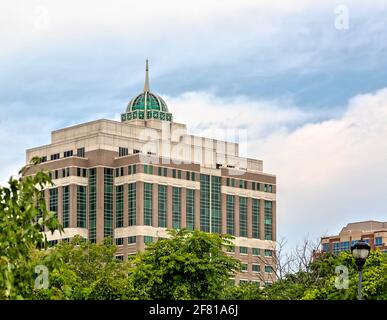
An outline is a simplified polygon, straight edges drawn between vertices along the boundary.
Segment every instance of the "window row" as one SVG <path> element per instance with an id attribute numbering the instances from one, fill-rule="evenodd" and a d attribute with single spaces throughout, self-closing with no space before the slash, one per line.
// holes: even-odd
<path id="1" fill-rule="evenodd" d="M 54 153 L 56 154 L 51 154 L 49 158 L 47 157 L 49 156 L 42 156 L 41 158 L 41 162 L 43 163 L 48 161 L 49 160 L 51 161 L 60 159 L 61 158 L 61 154 L 59 153 Z M 83 146 L 82 148 L 78 148 L 75 154 L 77 157 L 81 157 L 84 158 L 85 156 L 85 149 Z M 67 150 L 62 153 L 62 158 L 65 158 L 74 156 L 74 151 L 72 150 Z"/>
<path id="2" fill-rule="evenodd" d="M 262 191 L 272 193 L 274 192 L 274 186 L 271 184 L 265 184 L 257 182 L 244 180 L 232 178 L 227 177 L 229 178 L 226 178 L 226 185 L 232 187 L 238 187 L 244 189 L 249 189 L 258 191 Z"/>
<path id="3" fill-rule="evenodd" d="M 242 255 L 248 255 L 249 252 L 248 247 L 244 247 L 243 246 L 239 247 L 239 253 Z M 251 248 L 251 254 L 254 256 L 260 256 L 261 254 L 261 249 L 259 248 Z M 273 251 L 269 249 L 264 249 L 264 256 L 267 257 L 272 257 L 273 255 Z M 236 247 L 234 246 L 227 246 L 227 250 L 225 250 L 229 253 L 235 253 L 236 251 Z"/>
<path id="4" fill-rule="evenodd" d="M 256 273 L 261 272 L 260 265 L 258 264 L 252 264 L 251 267 L 251 271 Z M 272 266 L 266 265 L 264 267 L 264 272 L 269 274 L 273 273 L 273 270 Z M 246 263 L 241 263 L 241 271 L 243 272 L 247 272 L 249 271 L 248 264 Z"/>

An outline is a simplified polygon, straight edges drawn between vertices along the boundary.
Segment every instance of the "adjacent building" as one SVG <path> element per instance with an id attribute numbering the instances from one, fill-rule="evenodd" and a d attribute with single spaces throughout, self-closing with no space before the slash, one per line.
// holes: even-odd
<path id="1" fill-rule="evenodd" d="M 356 241 L 363 240 L 367 242 L 371 247 L 371 249 L 379 248 L 382 252 L 387 252 L 387 222 L 373 221 L 365 221 L 361 222 L 350 223 L 340 231 L 339 235 L 323 237 L 321 239 L 322 252 L 338 253 L 341 251 L 350 251 L 352 245 L 356 243 Z"/>
<path id="2" fill-rule="evenodd" d="M 72 126 L 52 132 L 50 144 L 27 150 L 27 164 L 35 157 L 40 157 L 42 162 L 37 169 L 50 169 L 55 186 L 44 191 L 49 209 L 55 212 L 64 228 L 64 233 L 46 234 L 52 243 L 79 235 L 93 242 L 100 242 L 106 237 L 112 237 L 118 247 L 117 258 L 124 259 L 140 250 L 144 250 L 146 244 L 168 236 L 167 228 L 177 228 L 198 229 L 207 232 L 230 234 L 235 236 L 234 245 L 228 252 L 243 262 L 243 270 L 236 278 L 236 282 L 255 281 L 261 285 L 273 281 L 275 268 L 273 255 L 276 237 L 276 176 L 263 172 L 263 160 L 240 157 L 238 144 L 188 134 L 186 125 L 175 121 L 165 101 L 158 95 L 150 91 L 147 62 L 145 84 L 142 92 L 130 100 L 125 111 L 121 116 L 121 122 L 103 119 Z M 35 167 L 30 167 L 27 175 L 34 174 Z"/>

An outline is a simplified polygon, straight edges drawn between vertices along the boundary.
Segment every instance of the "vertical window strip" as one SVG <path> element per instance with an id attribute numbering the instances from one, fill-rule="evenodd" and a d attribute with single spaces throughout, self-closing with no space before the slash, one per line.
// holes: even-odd
<path id="1" fill-rule="evenodd" d="M 245 197 L 240 197 L 239 200 L 240 201 L 239 205 L 240 223 L 240 232 L 239 236 L 242 237 L 247 237 L 247 198 Z"/>
<path id="2" fill-rule="evenodd" d="M 69 186 L 63 186 L 62 189 L 62 207 L 63 223 L 62 223 L 64 228 L 68 228 L 69 227 L 70 209 L 70 197 Z"/>
<path id="3" fill-rule="evenodd" d="M 144 183 L 144 225 L 146 225 L 151 226 L 152 224 L 152 184 L 150 183 Z"/>
<path id="4" fill-rule="evenodd" d="M 109 168 L 104 168 L 104 237 L 112 237 L 113 235 L 113 169 Z"/>
<path id="5" fill-rule="evenodd" d="M 257 199 L 252 199 L 252 237 L 258 239 L 259 239 L 260 235 L 260 230 L 259 226 L 260 214 L 259 209 L 260 211 L 260 201 Z"/>
<path id="6" fill-rule="evenodd" d="M 158 185 L 158 226 L 161 227 L 166 228 L 167 226 L 167 186 L 163 185 Z"/>
<path id="7" fill-rule="evenodd" d="M 180 229 L 181 227 L 181 188 L 177 187 L 173 187 L 172 190 L 172 225 L 174 229 Z"/>
<path id="8" fill-rule="evenodd" d="M 132 183 L 128 184 L 128 225 L 131 226 L 136 225 L 136 183 Z"/>
<path id="9" fill-rule="evenodd" d="M 210 230 L 210 177 L 209 175 L 201 174 L 200 175 L 200 230 L 205 232 L 209 232 Z"/>
<path id="10" fill-rule="evenodd" d="M 58 217 L 58 189 L 56 188 L 52 188 L 50 189 L 49 190 L 49 198 L 50 196 L 49 205 L 49 210 L 55 213 L 55 216 Z"/>
<path id="11" fill-rule="evenodd" d="M 227 234 L 234 235 L 235 235 L 235 226 L 234 228 L 235 222 L 235 196 L 231 195 L 227 195 L 226 205 L 226 209 L 227 213 L 226 212 L 227 218 L 227 223 L 226 221 L 227 226 L 226 230 Z"/>
<path id="12" fill-rule="evenodd" d="M 97 170 L 96 168 L 93 168 L 89 169 L 89 240 L 92 242 L 96 242 L 96 215 L 97 199 L 96 184 Z"/>
<path id="13" fill-rule="evenodd" d="M 211 184 L 212 182 L 211 191 L 211 205 L 212 209 L 211 214 L 212 223 L 211 227 L 211 231 L 217 233 L 221 233 L 221 177 L 217 176 L 211 176 Z"/>
<path id="14" fill-rule="evenodd" d="M 194 230 L 195 222 L 195 190 L 191 189 L 187 189 L 186 192 L 186 228 L 189 230 Z"/>
<path id="15" fill-rule="evenodd" d="M 80 228 L 86 228 L 86 194 L 87 196 L 86 187 L 84 186 L 79 186 L 78 184 L 77 189 L 77 227 Z"/>
<path id="16" fill-rule="evenodd" d="M 272 240 L 272 201 L 266 201 L 265 199 L 265 205 L 264 203 L 265 211 L 265 240 Z"/>
<path id="17" fill-rule="evenodd" d="M 120 186 L 116 186 L 116 211 L 115 209 L 116 218 L 115 223 L 117 228 L 123 227 L 123 212 L 124 210 L 123 205 L 124 207 L 123 198 L 123 185 L 118 185 Z"/>

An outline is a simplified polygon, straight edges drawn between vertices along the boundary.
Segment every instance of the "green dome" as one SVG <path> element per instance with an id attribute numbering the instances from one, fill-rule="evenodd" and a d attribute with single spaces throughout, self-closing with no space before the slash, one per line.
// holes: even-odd
<path id="1" fill-rule="evenodd" d="M 122 122 L 134 120 L 143 120 L 154 119 L 159 120 L 172 121 L 172 114 L 168 110 L 167 106 L 164 100 L 159 96 L 151 92 L 150 93 L 148 70 L 148 59 L 146 62 L 146 74 L 144 88 L 143 92 L 139 94 L 135 97 L 131 99 L 126 108 L 126 112 L 121 115 Z"/>
<path id="2" fill-rule="evenodd" d="M 159 96 L 150 92 L 146 91 L 138 95 L 132 99 L 129 103 L 127 107 L 126 112 L 129 112 L 137 110 L 156 110 L 161 111 L 168 112 L 168 109 L 166 104 L 163 99 Z"/>

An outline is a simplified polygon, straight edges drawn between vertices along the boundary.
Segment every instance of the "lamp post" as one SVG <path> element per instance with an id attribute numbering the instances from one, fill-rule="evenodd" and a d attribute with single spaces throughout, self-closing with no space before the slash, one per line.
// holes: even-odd
<path id="1" fill-rule="evenodd" d="M 357 265 L 358 269 L 359 276 L 358 277 L 358 300 L 362 300 L 362 270 L 366 260 L 368 258 L 370 251 L 370 247 L 368 243 L 362 240 L 361 240 L 357 242 L 351 247 L 352 256 L 353 255 L 354 256 L 356 265 Z"/>

